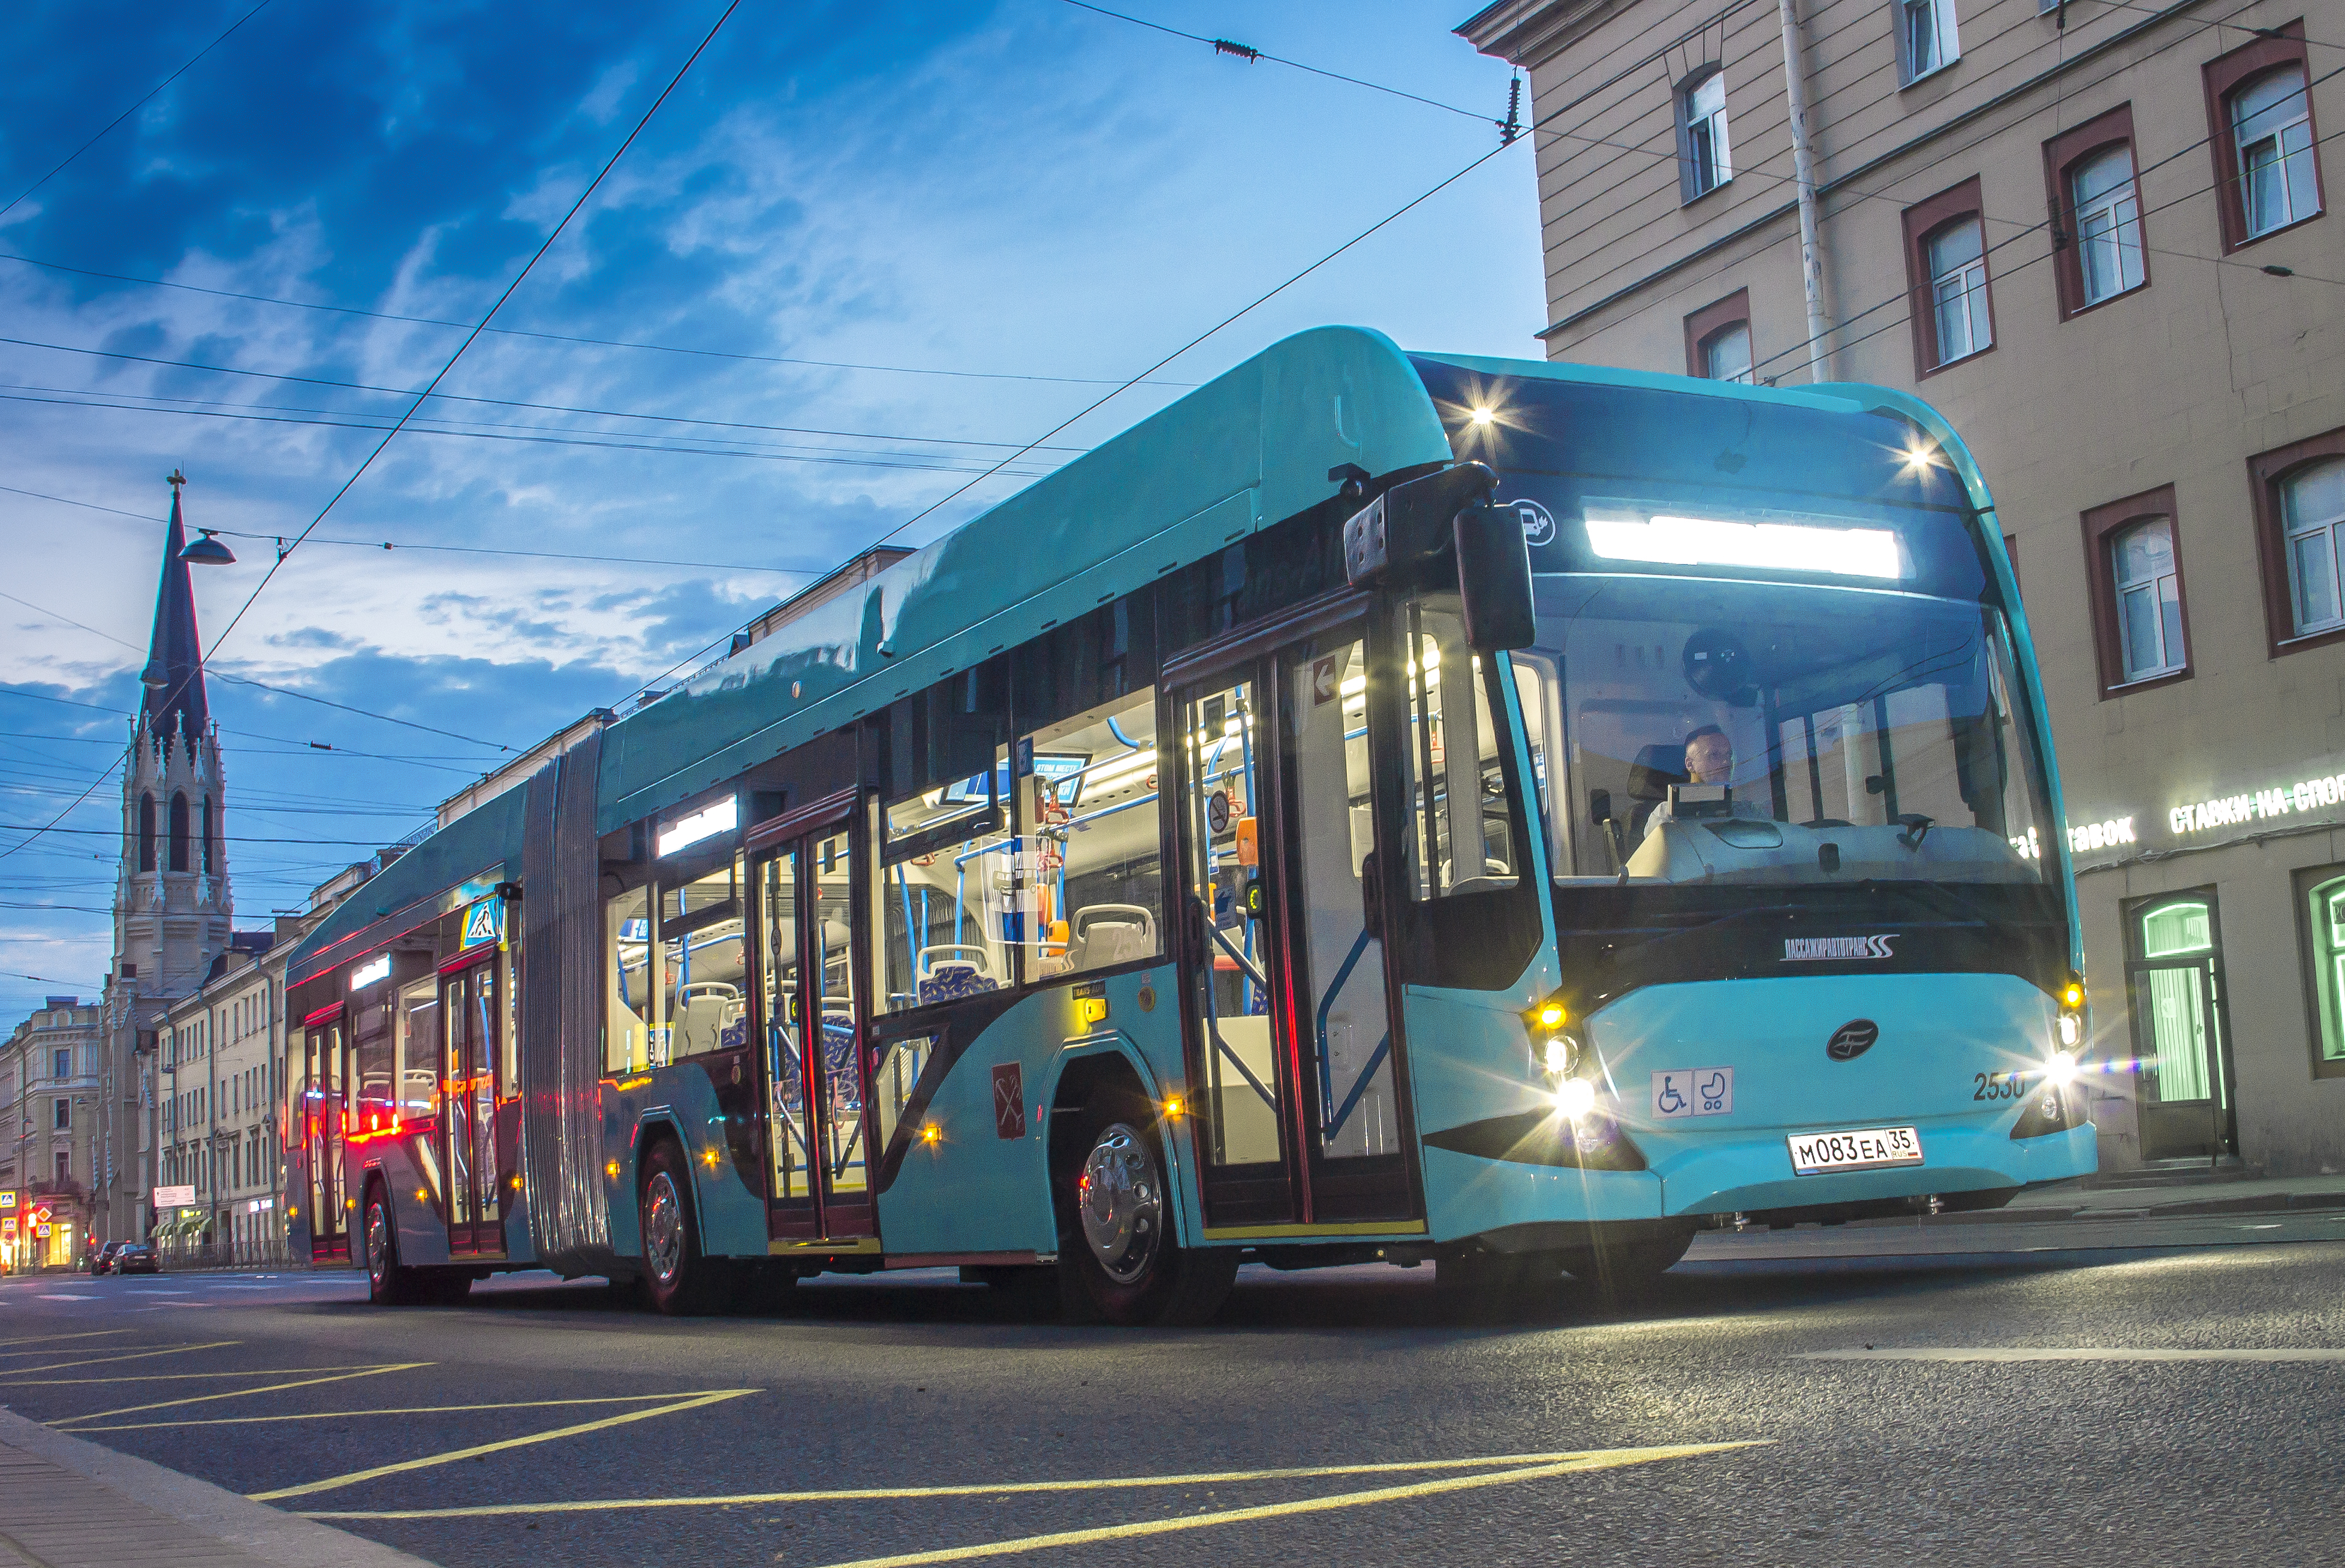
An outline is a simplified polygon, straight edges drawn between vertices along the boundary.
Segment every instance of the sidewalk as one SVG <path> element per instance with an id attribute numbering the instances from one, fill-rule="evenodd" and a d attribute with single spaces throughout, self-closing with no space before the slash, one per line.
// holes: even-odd
<path id="1" fill-rule="evenodd" d="M 2244 1179 L 2214 1170 L 2196 1179 L 2192 1173 L 2161 1170 L 2153 1172 L 2114 1172 L 2024 1190 L 2005 1209 L 1936 1217 L 1940 1222 L 1952 1220 L 2154 1218 L 2215 1214 L 2345 1209 L 2345 1175 Z"/>
<path id="2" fill-rule="evenodd" d="M 98 1568 L 125 1564 L 169 1564 L 173 1568 L 431 1568 L 423 1560 L 320 1523 L 282 1512 L 179 1472 L 76 1439 L 0 1409 L 0 1568 Z"/>

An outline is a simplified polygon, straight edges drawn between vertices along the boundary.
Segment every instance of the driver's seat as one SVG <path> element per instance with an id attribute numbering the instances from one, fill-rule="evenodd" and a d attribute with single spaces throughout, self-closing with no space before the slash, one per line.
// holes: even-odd
<path id="1" fill-rule="evenodd" d="M 1690 782 L 1685 764 L 1685 744 L 1651 744 L 1640 748 L 1629 770 L 1627 792 L 1637 804 L 1631 812 L 1627 836 L 1631 845 L 1640 842 L 1651 815 L 1658 804 L 1668 798 L 1670 786 Z"/>

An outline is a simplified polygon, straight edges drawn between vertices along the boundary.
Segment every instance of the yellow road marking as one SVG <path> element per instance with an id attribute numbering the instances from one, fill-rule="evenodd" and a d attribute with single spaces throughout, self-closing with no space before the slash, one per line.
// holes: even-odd
<path id="1" fill-rule="evenodd" d="M 234 1346 L 242 1341 L 228 1340 L 185 1345 L 157 1350 L 92 1358 L 11 1370 L 0 1376 L 0 1381 L 14 1381 L 21 1375 L 92 1365 L 108 1364 L 204 1350 Z M 97 1379 L 86 1381 L 102 1381 L 117 1380 Z"/>
<path id="2" fill-rule="evenodd" d="M 158 1374 L 135 1374 L 118 1377 L 89 1377 L 75 1379 L 42 1379 L 13 1380 L 0 1374 L 0 1386 L 103 1386 L 147 1381 L 180 1381 L 218 1379 L 297 1375 L 316 1372 L 375 1371 L 387 1364 L 364 1364 L 342 1368 L 259 1369 Z"/>
<path id="3" fill-rule="evenodd" d="M 61 1418 L 46 1423 L 55 1430 L 115 1416 L 277 1391 L 373 1375 L 429 1367 L 435 1363 L 423 1362 L 383 1365 L 254 1388 L 188 1397 Z"/>
<path id="4" fill-rule="evenodd" d="M 1748 1447 L 1756 1444 L 1739 1442 L 1597 1451 L 1577 1454 L 1557 1462 L 1485 1474 L 1461 1476 L 1202 1514 L 1192 1514 L 842 1563 L 829 1568 L 916 1568 L 919 1565 L 1024 1553 L 1055 1547 L 1098 1544 L 1196 1529 L 1401 1501 Z"/>
<path id="5" fill-rule="evenodd" d="M 363 1410 L 246 1416 L 116 1424 L 100 1427 L 76 1426 L 76 1431 L 139 1430 L 434 1413 L 452 1413 L 547 1407 L 571 1407 L 674 1399 L 689 1394 L 726 1392 L 731 1391 L 671 1391 L 654 1394 L 496 1402 L 435 1407 L 390 1407 Z"/>
<path id="6" fill-rule="evenodd" d="M 507 1439 L 426 1457 L 381 1465 L 286 1488 L 248 1494 L 251 1501 L 268 1502 L 340 1488 L 373 1479 L 458 1462 L 499 1452 L 607 1429 L 670 1413 L 680 1413 L 764 1391 L 754 1389 L 736 1389 L 698 1395 L 650 1410 L 629 1412 L 532 1435 Z"/>
<path id="7" fill-rule="evenodd" d="M 8 1355 L 28 1355 L 44 1353 L 47 1344 L 85 1338 L 117 1336 L 132 1332 L 129 1329 L 116 1330 L 98 1330 L 63 1335 L 27 1336 L 12 1340 L 0 1340 L 0 1347 L 26 1344 L 34 1344 L 41 1347 L 34 1350 L 5 1351 Z"/>
<path id="8" fill-rule="evenodd" d="M 1716 1452 L 1754 1443 L 1725 1443 L 1667 1448 L 1524 1453 L 1454 1459 L 1186 1473 L 1172 1475 L 906 1487 L 781 1492 L 665 1498 L 609 1499 L 402 1510 L 308 1512 L 303 1516 L 320 1519 L 436 1519 L 657 1508 L 900 1500 L 1129 1490 L 1477 1468 L 1566 1464 L 1586 1469 L 1606 1466 L 1577 1462 L 1621 1453 L 1662 1458 Z M 1619 1462 L 1645 1462 L 1634 1458 Z"/>

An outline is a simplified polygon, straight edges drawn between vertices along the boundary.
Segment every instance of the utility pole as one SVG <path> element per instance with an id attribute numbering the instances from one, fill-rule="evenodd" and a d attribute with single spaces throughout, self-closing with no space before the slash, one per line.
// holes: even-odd
<path id="1" fill-rule="evenodd" d="M 1819 250 L 1817 200 L 1812 149 L 1809 133 L 1803 68 L 1795 0 L 1777 0 L 1782 39 L 1790 133 L 1792 139 L 1801 242 L 1801 258 L 1808 332 L 1808 359 L 1812 383 L 1828 380 L 1825 339 L 1828 329 L 1823 307 Z"/>

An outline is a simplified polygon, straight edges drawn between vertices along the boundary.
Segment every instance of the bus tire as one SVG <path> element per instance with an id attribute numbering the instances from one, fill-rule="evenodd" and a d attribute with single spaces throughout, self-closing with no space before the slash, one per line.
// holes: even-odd
<path id="1" fill-rule="evenodd" d="M 381 1306 L 401 1306 L 415 1303 L 423 1293 L 418 1271 L 399 1263 L 396 1224 L 385 1185 L 379 1179 L 368 1184 L 362 1213 L 361 1243 L 368 1277 L 370 1304 Z"/>
<path id="2" fill-rule="evenodd" d="M 1600 1226 L 1590 1244 L 1564 1254 L 1563 1266 L 1573 1277 L 1592 1285 L 1610 1298 L 1634 1300 L 1650 1294 L 1664 1274 L 1684 1257 L 1693 1239 L 1696 1227 L 1688 1223 L 1631 1236 L 1608 1235 Z"/>
<path id="3" fill-rule="evenodd" d="M 1152 1115 L 1125 1096 L 1085 1107 L 1081 1135 L 1071 1143 L 1080 1155 L 1062 1184 L 1061 1299 L 1071 1320 L 1101 1320 L 1121 1326 L 1191 1326 L 1209 1321 L 1231 1289 L 1237 1262 L 1235 1249 L 1183 1249 L 1174 1240 L 1168 1179 Z"/>
<path id="4" fill-rule="evenodd" d="M 679 1145 L 671 1138 L 661 1138 L 650 1147 L 639 1199 L 639 1219 L 645 1263 L 644 1290 L 653 1309 L 665 1315 L 702 1315 L 719 1309 L 729 1293 L 723 1260 L 707 1257 L 701 1249 L 689 1168 Z"/>

